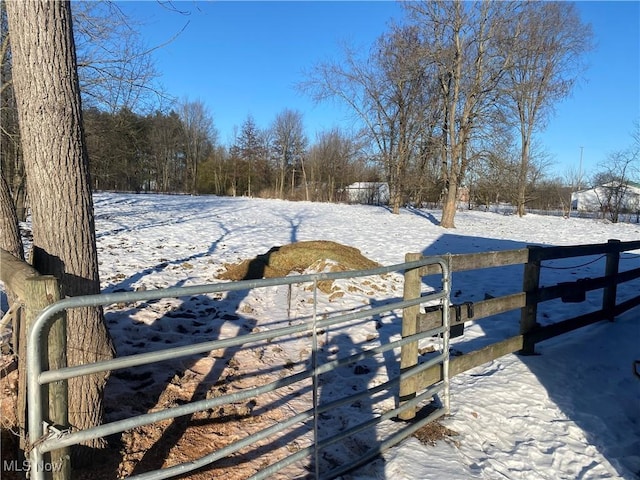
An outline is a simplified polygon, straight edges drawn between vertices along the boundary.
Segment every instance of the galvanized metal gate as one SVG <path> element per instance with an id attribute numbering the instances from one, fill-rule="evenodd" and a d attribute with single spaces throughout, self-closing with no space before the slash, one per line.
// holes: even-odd
<path id="1" fill-rule="evenodd" d="M 127 292 L 68 298 L 46 307 L 36 319 L 29 334 L 27 354 L 30 452 L 31 478 L 41 480 L 45 479 L 44 457 L 45 453 L 93 439 L 104 437 L 156 422 L 207 410 L 247 399 L 310 379 L 312 383 L 313 406 L 271 426 L 193 461 L 130 477 L 137 479 L 166 479 L 187 473 L 209 465 L 259 441 L 267 439 L 296 424 L 309 424 L 313 437 L 311 444 L 267 466 L 251 477 L 256 480 L 270 477 L 293 463 L 312 459 L 310 469 L 316 478 L 334 478 L 370 461 L 426 424 L 449 412 L 449 337 L 450 259 L 443 257 L 428 257 L 416 261 L 361 271 L 337 272 L 174 288 L 153 291 Z M 73 308 L 173 298 L 302 283 L 313 283 L 314 307 L 312 320 L 271 330 L 151 352 L 126 356 L 91 364 L 44 371 L 40 359 L 44 341 L 44 332 L 56 313 Z M 43 387 L 48 384 L 84 375 L 133 367 L 260 341 L 274 341 L 287 335 L 308 335 L 311 340 L 311 367 L 260 386 L 104 424 L 87 430 L 59 429 L 49 423 L 43 405 Z M 356 311 L 320 317 L 316 309 L 318 286 L 320 281 L 374 276 L 420 268 L 430 264 L 439 264 L 442 271 L 442 287 L 438 291 L 407 300 L 400 300 Z M 347 357 L 320 363 L 318 340 L 321 331 L 346 323 L 400 309 L 435 302 L 442 304 L 443 321 L 441 326 L 357 352 Z M 406 369 L 383 383 L 337 400 L 323 403 L 319 402 L 319 375 L 434 336 L 441 338 L 441 351 L 429 360 Z M 401 384 L 424 370 L 438 364 L 442 365 L 443 379 L 421 392 L 361 424 L 355 425 L 329 437 L 320 438 L 318 432 L 321 415 L 348 403 L 357 402 L 383 391 L 396 392 Z M 377 440 L 374 445 L 355 460 L 331 469 L 321 468 L 320 451 L 364 430 L 374 428 L 381 423 L 397 417 L 404 411 L 429 401 L 437 395 L 443 398 L 434 410 L 424 418 L 404 424 L 386 438 Z"/>

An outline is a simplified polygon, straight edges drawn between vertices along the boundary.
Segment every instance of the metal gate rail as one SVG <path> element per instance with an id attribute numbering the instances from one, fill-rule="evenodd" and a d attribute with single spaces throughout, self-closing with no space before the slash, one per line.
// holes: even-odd
<path id="1" fill-rule="evenodd" d="M 28 414 L 29 426 L 31 477 L 35 480 L 44 480 L 44 454 L 50 451 L 121 432 L 140 426 L 198 412 L 272 391 L 309 378 L 313 378 L 314 404 L 312 408 L 194 461 L 139 475 L 130 478 L 151 480 L 169 478 L 204 467 L 245 447 L 298 423 L 313 419 L 316 427 L 319 414 L 339 406 L 393 387 L 404 379 L 438 363 L 442 364 L 443 380 L 396 408 L 329 439 L 319 441 L 314 427 L 314 445 L 303 449 L 260 471 L 252 479 L 262 479 L 311 454 L 317 454 L 320 449 L 360 430 L 371 427 L 443 391 L 443 406 L 424 419 L 411 424 L 363 455 L 356 464 L 361 465 L 408 436 L 423 425 L 447 413 L 449 406 L 449 381 L 448 377 L 450 268 L 449 258 L 431 257 L 415 261 L 367 270 L 310 274 L 273 279 L 263 279 L 136 292 L 125 292 L 66 298 L 47 307 L 36 318 L 29 333 L 27 348 Z M 46 371 L 42 371 L 40 352 L 44 341 L 43 334 L 57 312 L 73 308 L 136 302 L 251 289 L 263 287 L 309 283 L 314 283 L 314 321 L 241 336 L 123 357 L 101 362 Z M 262 386 L 112 422 L 81 431 L 60 432 L 46 424 L 43 414 L 43 386 L 49 383 L 95 373 L 117 370 L 259 341 L 302 332 L 311 332 L 313 336 L 312 368 Z M 378 307 L 317 319 L 315 298 L 318 281 L 343 279 L 379 275 L 422 267 L 431 264 L 440 264 L 443 276 L 442 290 L 416 299 L 393 302 Z M 348 357 L 319 365 L 317 361 L 317 332 L 334 325 L 432 301 L 440 301 L 443 305 L 443 326 L 379 346 Z M 367 358 L 434 335 L 442 335 L 442 353 L 428 361 L 401 372 L 400 376 L 355 395 L 322 405 L 317 405 L 317 376 L 347 364 Z M 332 478 L 357 466 L 353 463 L 327 473 L 321 478 Z"/>

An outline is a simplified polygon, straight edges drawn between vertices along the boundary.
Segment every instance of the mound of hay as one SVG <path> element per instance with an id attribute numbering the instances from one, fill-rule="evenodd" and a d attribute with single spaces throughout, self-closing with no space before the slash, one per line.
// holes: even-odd
<path id="1" fill-rule="evenodd" d="M 358 249 L 329 241 L 305 241 L 271 248 L 269 251 L 254 258 L 237 264 L 225 264 L 226 271 L 218 275 L 221 279 L 238 281 L 252 279 L 284 277 L 293 272 L 300 273 L 312 267 L 317 268 L 321 265 L 328 265 L 327 261 L 331 262 L 330 269 L 334 271 L 359 270 L 375 268 L 381 265 L 364 257 Z"/>

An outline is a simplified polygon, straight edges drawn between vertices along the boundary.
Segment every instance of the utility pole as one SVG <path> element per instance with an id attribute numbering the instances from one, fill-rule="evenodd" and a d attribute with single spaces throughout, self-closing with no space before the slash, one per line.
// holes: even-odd
<path id="1" fill-rule="evenodd" d="M 580 155 L 580 159 L 578 175 L 578 181 L 577 190 L 579 191 L 581 186 L 580 184 L 582 179 L 582 175 L 583 157 L 583 152 L 584 148 L 582 145 L 580 148 L 581 152 Z"/>

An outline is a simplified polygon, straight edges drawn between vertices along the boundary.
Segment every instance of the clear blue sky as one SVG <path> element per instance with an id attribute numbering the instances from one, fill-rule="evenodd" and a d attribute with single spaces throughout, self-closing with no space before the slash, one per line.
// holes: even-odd
<path id="1" fill-rule="evenodd" d="M 169 93 L 176 97 L 202 101 L 210 110 L 222 144 L 231 144 L 234 134 L 250 113 L 260 128 L 267 128 L 279 112 L 287 108 L 302 112 L 309 139 L 313 141 L 317 132 L 337 126 L 349 129 L 352 123 L 348 111 L 330 103 L 317 105 L 294 88 L 303 78 L 303 72 L 322 60 L 340 57 L 340 42 L 345 41 L 365 49 L 386 30 L 389 20 L 402 17 L 402 8 L 394 1 L 325 2 L 243 2 L 239 1 L 217 2 L 177 1 L 172 6 L 188 14 L 181 14 L 161 6 L 159 1 L 118 3 L 124 12 L 145 23 L 141 27 L 142 39 L 151 46 L 165 42 L 188 24 L 178 38 L 155 53 L 156 66 L 161 75 L 160 81 Z M 555 115 L 538 138 L 540 146 L 552 158 L 557 175 L 563 176 L 569 164 L 578 167 L 582 150 L 583 171 L 590 172 L 612 152 L 623 149 L 630 145 L 634 122 L 640 121 L 640 2 L 603 2 L 577 2 L 583 22 L 592 24 L 596 49 L 586 57 L 590 67 L 571 96 L 556 106 Z"/>

